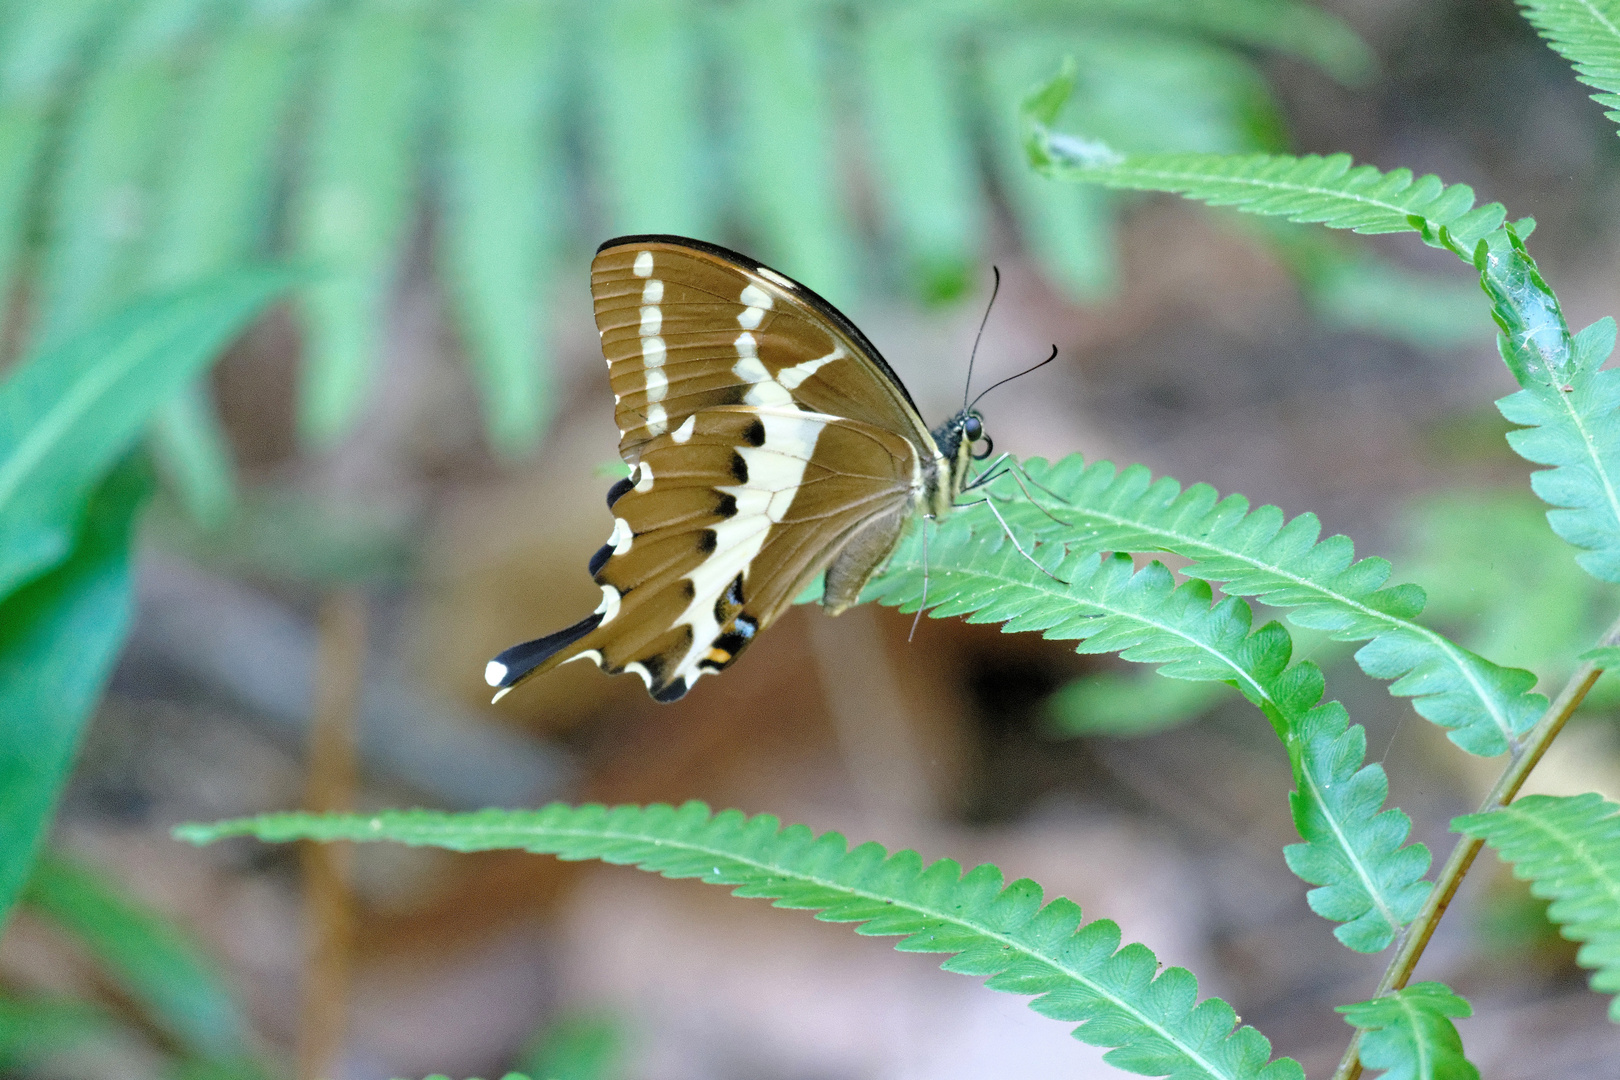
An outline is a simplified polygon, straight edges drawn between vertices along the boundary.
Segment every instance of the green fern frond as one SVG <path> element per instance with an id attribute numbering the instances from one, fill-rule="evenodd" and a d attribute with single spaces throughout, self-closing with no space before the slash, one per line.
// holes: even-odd
<path id="1" fill-rule="evenodd" d="M 1366 765 L 1363 729 L 1348 729 L 1342 707 L 1318 705 L 1325 689 L 1320 672 L 1308 662 L 1290 667 L 1291 639 L 1281 624 L 1272 623 L 1252 632 L 1249 604 L 1231 596 L 1212 606 L 1210 585 L 1197 579 L 1176 587 L 1170 572 L 1157 562 L 1137 573 L 1128 555 L 1099 558 L 1088 539 L 1085 554 L 1064 555 L 1062 544 L 1042 544 L 1035 549 L 1046 571 L 1019 553 L 990 514 L 965 510 L 946 520 L 930 535 L 925 568 L 920 531 L 908 538 L 866 596 L 913 611 L 922 597 L 925 569 L 933 617 L 964 615 L 971 622 L 1001 622 L 1004 632 L 1040 631 L 1049 639 L 1081 641 L 1080 653 L 1118 652 L 1127 661 L 1155 664 L 1167 677 L 1228 682 L 1263 711 L 1287 750 L 1298 790 L 1292 797 L 1295 824 L 1304 843 L 1288 854 L 1290 866 L 1318 889 L 1311 894 L 1312 909 L 1342 923 L 1334 932 L 1350 949 L 1381 951 L 1418 911 L 1427 894 L 1428 850 L 1421 844 L 1402 849 L 1411 821 L 1399 809 L 1379 813 L 1388 787 L 1381 766 Z"/>
<path id="2" fill-rule="evenodd" d="M 1177 193 L 1194 200 L 1251 213 L 1367 233 L 1418 232 L 1433 246 L 1447 246 L 1440 229 L 1455 243 L 1471 250 L 1477 241 L 1500 227 L 1506 214 L 1499 203 L 1475 207 L 1473 189 L 1461 184 L 1447 186 L 1432 175 L 1416 178 L 1405 168 L 1384 173 L 1371 166 L 1354 166 L 1349 155 L 1310 156 L 1177 153 L 1121 153 L 1104 143 L 1050 131 L 1075 82 L 1071 64 L 1064 71 L 1025 100 L 1026 148 L 1033 166 L 1051 178 L 1099 184 L 1111 188 Z"/>
<path id="3" fill-rule="evenodd" d="M 1513 866 L 1515 877 L 1530 881 L 1533 895 L 1553 901 L 1546 914 L 1565 938 L 1582 943 L 1576 962 L 1594 971 L 1589 984 L 1596 992 L 1620 994 L 1620 806 L 1593 793 L 1569 797 L 1529 795 L 1499 810 L 1453 819 L 1452 829 L 1485 841 Z M 1609 1004 L 1609 1019 L 1620 1022 L 1619 996 Z"/>
<path id="4" fill-rule="evenodd" d="M 1386 1070 L 1379 1080 L 1479 1080 L 1479 1070 L 1468 1062 L 1452 1019 L 1472 1016 L 1472 1006 L 1440 982 L 1420 982 L 1372 1000 L 1337 1008 L 1351 1025 L 1364 1031 L 1360 1047 L 1361 1063 L 1371 1068 Z"/>
<path id="5" fill-rule="evenodd" d="M 1415 585 L 1386 586 L 1391 564 L 1380 558 L 1355 559 L 1352 540 L 1341 535 L 1319 540 L 1319 519 L 1307 512 L 1287 521 L 1276 506 L 1253 508 L 1241 494 L 1222 498 L 1207 484 L 1185 488 L 1167 476 L 1155 480 L 1145 466 L 1133 465 L 1119 471 L 1109 461 L 1089 464 L 1076 454 L 1049 465 L 1036 458 L 1025 465 L 1038 486 L 1029 490 L 1040 505 L 1014 500 L 1006 512 L 1017 532 L 1094 550 L 1171 552 L 1195 560 L 1182 573 L 1221 584 L 1227 595 L 1252 596 L 1270 606 L 1287 609 L 1290 622 L 1329 633 L 1338 640 L 1369 640 L 1355 655 L 1366 674 L 1393 681 L 1391 693 L 1413 697 L 1416 712 L 1447 730 L 1452 741 L 1469 752 L 1490 757 L 1505 752 L 1512 740 L 1531 728 L 1547 705 L 1544 696 L 1532 692 L 1536 677 L 1528 671 L 1499 667 L 1414 621 L 1426 599 Z M 1010 476 L 996 489 L 1003 494 L 1022 495 Z"/>
<path id="6" fill-rule="evenodd" d="M 890 855 L 876 842 L 851 848 L 839 833 L 814 834 L 803 824 L 783 828 L 776 817 L 729 811 L 714 814 L 700 803 L 618 807 L 553 805 L 536 811 L 487 811 L 458 815 L 413 810 L 366 816 L 275 814 L 211 825 L 182 825 L 175 835 L 196 843 L 245 834 L 268 840 L 386 840 L 465 851 L 520 849 L 572 860 L 595 859 L 732 887 L 733 895 L 773 899 L 778 907 L 814 910 L 823 921 L 859 923 L 858 934 L 903 937 L 897 950 L 951 954 L 944 969 L 984 979 L 992 989 L 1036 996 L 1030 1007 L 1050 1018 L 1081 1023 L 1073 1034 L 1086 1043 L 1113 1047 L 1104 1059 L 1130 1072 L 1188 1080 L 1197 1078 L 1303 1080 L 1303 1070 L 1291 1059 L 1270 1060 L 1270 1044 L 1256 1029 L 1236 1026 L 1233 1009 L 1218 998 L 1197 1002 L 1197 979 L 1182 967 L 1159 970 L 1153 953 L 1140 943 L 1121 946 L 1119 927 L 1108 919 L 1082 924 L 1079 906 L 1062 897 L 1044 905 L 1041 887 L 1027 878 L 1005 885 L 999 869 L 984 864 L 966 872 L 952 859 L 927 865 L 911 850 Z"/>
<path id="7" fill-rule="evenodd" d="M 1600 90 L 1591 99 L 1609 108 L 1604 115 L 1620 123 L 1620 71 L 1620 5 L 1610 0 L 1518 0 L 1526 18 L 1556 53 L 1573 63 L 1579 81 Z"/>

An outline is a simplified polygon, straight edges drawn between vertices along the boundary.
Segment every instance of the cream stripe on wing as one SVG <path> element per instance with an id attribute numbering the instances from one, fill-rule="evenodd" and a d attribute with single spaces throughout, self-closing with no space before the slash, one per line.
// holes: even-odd
<path id="1" fill-rule="evenodd" d="M 663 317 L 661 307 L 664 291 L 664 281 L 651 277 L 653 270 L 653 258 L 650 250 L 637 254 L 634 269 L 636 275 L 647 279 L 642 291 L 639 328 L 647 402 L 646 427 L 650 436 L 662 434 L 667 428 L 667 413 L 662 403 L 668 389 L 668 378 L 663 368 L 667 355 L 666 345 L 661 336 Z"/>
<path id="2" fill-rule="evenodd" d="M 755 413 L 765 428 L 765 439 L 759 447 L 739 446 L 735 451 L 747 465 L 747 483 L 715 487 L 717 491 L 735 498 L 736 514 L 711 527 L 716 536 L 715 550 L 686 576 L 693 584 L 693 598 L 674 625 L 689 624 L 694 632 L 688 652 L 670 673 L 671 680 L 682 677 L 688 687 L 707 670 L 698 665 L 722 630 L 715 616 L 715 606 L 732 581 L 742 574 L 746 586 L 748 568 L 762 550 L 770 530 L 784 518 L 795 497 L 822 430 L 838 418 L 825 414 L 806 412 L 791 404 L 782 408 L 760 408 Z"/>

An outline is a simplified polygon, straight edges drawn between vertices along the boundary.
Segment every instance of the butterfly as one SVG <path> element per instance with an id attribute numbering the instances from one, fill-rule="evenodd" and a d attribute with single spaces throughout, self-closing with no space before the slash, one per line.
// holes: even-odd
<path id="1" fill-rule="evenodd" d="M 610 674 L 636 673 L 657 702 L 677 701 L 702 675 L 724 671 L 819 576 L 825 574 L 821 605 L 833 616 L 852 606 L 918 514 L 942 519 L 968 485 L 973 462 L 992 453 L 981 415 L 968 405 L 930 431 L 906 388 L 875 347 L 847 317 L 809 288 L 745 256 L 703 241 L 668 235 L 628 235 L 601 244 L 592 265 L 591 285 L 597 325 L 615 399 L 620 455 L 631 471 L 607 493 L 614 529 L 588 565 L 603 598 L 594 612 L 564 630 L 508 648 L 488 663 L 485 675 L 498 699 L 520 683 L 564 663 L 588 658 Z"/>

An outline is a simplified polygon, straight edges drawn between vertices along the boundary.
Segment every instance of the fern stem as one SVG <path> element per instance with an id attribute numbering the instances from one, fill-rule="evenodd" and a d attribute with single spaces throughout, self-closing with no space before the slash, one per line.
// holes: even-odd
<path id="1" fill-rule="evenodd" d="M 1591 661 L 1580 664 L 1534 728 L 1512 747 L 1509 764 L 1480 806 L 1479 813 L 1493 812 L 1510 804 L 1572 714 L 1576 711 L 1604 669 Z M 1380 997 L 1405 987 L 1436 928 L 1483 845 L 1483 838 L 1463 837 L 1453 848 L 1423 909 L 1402 934 L 1398 950 L 1386 970 L 1373 997 Z M 1359 1052 L 1362 1030 L 1357 1028 L 1332 1080 L 1358 1080 L 1362 1072 Z M 1599 646 L 1620 645 L 1620 618 L 1616 618 L 1600 639 Z"/>

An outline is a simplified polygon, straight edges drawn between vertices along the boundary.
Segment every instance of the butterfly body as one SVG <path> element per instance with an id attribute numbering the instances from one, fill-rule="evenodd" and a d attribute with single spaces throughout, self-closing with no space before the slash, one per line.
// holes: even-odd
<path id="1" fill-rule="evenodd" d="M 678 700 L 700 675 L 723 670 L 823 572 L 823 607 L 833 615 L 846 609 L 892 553 L 915 515 L 946 516 L 965 485 L 984 426 L 978 412 L 966 408 L 930 432 L 905 388 L 865 336 L 830 304 L 802 285 L 733 251 L 676 236 L 628 236 L 602 244 L 593 263 L 592 291 L 604 356 L 608 362 L 623 459 L 632 471 L 607 494 L 614 530 L 588 566 L 604 597 L 594 613 L 563 631 L 507 649 L 487 666 L 486 679 L 502 695 L 518 682 L 573 659 L 588 658 L 610 673 L 638 673 L 656 700 Z"/>

